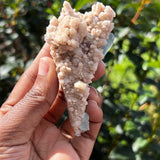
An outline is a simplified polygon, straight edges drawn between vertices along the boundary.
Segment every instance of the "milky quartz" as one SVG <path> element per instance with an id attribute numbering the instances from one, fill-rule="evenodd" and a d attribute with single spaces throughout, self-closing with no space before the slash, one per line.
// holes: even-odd
<path id="1" fill-rule="evenodd" d="M 92 10 L 83 14 L 80 13 L 71 8 L 70 4 L 68 2 L 64 2 L 62 10 L 59 18 L 53 17 L 50 21 L 45 37 L 46 42 L 50 44 L 51 48 L 51 54 L 56 65 L 56 69 L 59 81 L 59 83 L 63 90 L 67 104 L 68 111 L 71 124 L 77 137 L 83 132 L 89 129 L 81 129 L 85 127 L 80 127 L 84 116 L 87 103 L 87 99 L 89 94 L 89 85 L 92 81 L 99 62 L 103 59 L 103 51 L 102 47 L 106 45 L 108 37 L 114 26 L 112 22 L 114 16 L 115 18 L 115 14 L 110 6 L 105 6 L 101 3 L 97 3 L 92 6 Z"/>

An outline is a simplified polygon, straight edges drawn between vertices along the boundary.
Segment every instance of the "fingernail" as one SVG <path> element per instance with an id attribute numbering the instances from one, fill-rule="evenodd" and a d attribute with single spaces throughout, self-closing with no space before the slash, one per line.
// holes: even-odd
<path id="1" fill-rule="evenodd" d="M 38 72 L 38 75 L 45 76 L 46 76 L 49 70 L 49 66 L 45 58 L 41 58 L 40 60 Z"/>
<path id="2" fill-rule="evenodd" d="M 92 103 L 92 107 L 94 104 L 95 107 L 99 107 L 96 101 L 94 100 L 88 100 L 88 103 Z"/>
<path id="3" fill-rule="evenodd" d="M 92 93 L 93 91 L 95 95 L 98 95 L 97 91 L 94 87 L 90 86 L 90 87 L 92 91 Z"/>

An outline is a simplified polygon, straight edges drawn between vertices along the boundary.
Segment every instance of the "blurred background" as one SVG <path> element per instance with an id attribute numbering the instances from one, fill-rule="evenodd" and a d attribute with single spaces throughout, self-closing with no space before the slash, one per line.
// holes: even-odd
<path id="1" fill-rule="evenodd" d="M 115 27 L 113 32 L 115 36 L 114 43 L 111 49 L 104 58 L 104 62 L 106 66 L 106 74 L 99 80 L 93 84 L 104 97 L 103 105 L 104 119 L 102 127 L 98 137 L 92 154 L 90 160 L 160 160 L 160 0 L 154 0 L 99 0 L 105 5 L 109 5 L 116 11 L 116 18 L 114 19 Z M 44 36 L 49 19 L 54 15 L 58 17 L 64 0 L 0 0 L 0 105 L 5 101 L 16 82 L 24 71 L 31 63 L 44 43 Z M 92 4 L 97 1 L 91 0 L 70 0 L 71 5 L 78 11 L 83 12 L 90 10 Z"/>

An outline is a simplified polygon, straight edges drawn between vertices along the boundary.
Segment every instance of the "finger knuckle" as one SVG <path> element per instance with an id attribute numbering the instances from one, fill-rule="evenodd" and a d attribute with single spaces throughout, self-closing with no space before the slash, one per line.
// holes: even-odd
<path id="1" fill-rule="evenodd" d="M 39 89 L 37 87 L 36 89 L 32 89 L 26 94 L 26 98 L 35 102 L 40 103 L 45 103 L 43 102 L 49 103 L 47 99 L 47 95 Z"/>

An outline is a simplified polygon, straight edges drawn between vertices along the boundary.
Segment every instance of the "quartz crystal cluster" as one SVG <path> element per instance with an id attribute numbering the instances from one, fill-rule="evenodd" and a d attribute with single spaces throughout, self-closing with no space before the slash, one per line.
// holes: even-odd
<path id="1" fill-rule="evenodd" d="M 63 90 L 67 104 L 68 111 L 71 124 L 75 132 L 75 135 L 78 136 L 83 132 L 89 129 L 87 121 L 85 125 L 84 119 L 89 119 L 84 115 L 88 115 L 85 112 L 87 103 L 87 99 L 89 94 L 89 85 L 92 81 L 94 74 L 97 69 L 98 64 L 103 58 L 103 49 L 102 47 L 106 45 L 108 37 L 114 26 L 112 21 L 115 16 L 114 12 L 110 6 L 105 6 L 101 3 L 97 3 L 92 6 L 92 10 L 83 14 L 72 9 L 68 2 L 64 2 L 62 10 L 59 18 L 53 17 L 50 21 L 45 37 L 45 41 L 50 44 L 51 48 L 51 54 L 56 65 L 56 69 L 59 81 L 59 83 Z M 84 126 L 81 125 L 83 121 Z M 86 125 L 88 127 L 83 127 Z"/>

